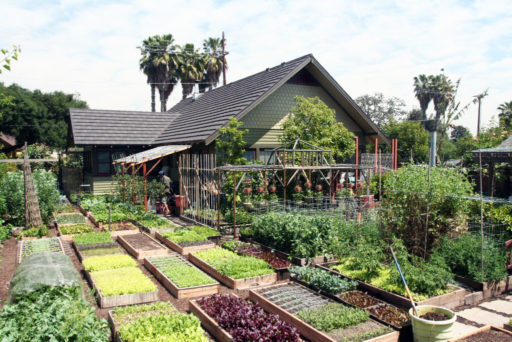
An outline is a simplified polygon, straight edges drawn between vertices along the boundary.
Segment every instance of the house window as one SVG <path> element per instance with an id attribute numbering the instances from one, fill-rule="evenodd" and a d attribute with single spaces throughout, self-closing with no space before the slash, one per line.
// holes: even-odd
<path id="1" fill-rule="evenodd" d="M 246 150 L 244 154 L 244 155 L 248 162 L 249 161 L 253 161 L 255 158 L 255 150 Z"/>
<path id="2" fill-rule="evenodd" d="M 97 172 L 100 176 L 101 174 L 105 175 L 109 175 L 111 172 L 111 165 L 110 152 L 108 151 L 98 151 L 97 154 Z"/>

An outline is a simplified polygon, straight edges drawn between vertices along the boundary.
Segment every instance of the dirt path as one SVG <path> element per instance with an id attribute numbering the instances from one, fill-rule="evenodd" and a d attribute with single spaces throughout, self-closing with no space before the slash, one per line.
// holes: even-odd
<path id="1" fill-rule="evenodd" d="M 7 300 L 8 295 L 9 283 L 12 277 L 16 267 L 16 263 L 17 245 L 18 241 L 14 238 L 10 238 L 9 240 L 5 240 L 0 251 L 1 255 L 0 266 L 0 307 L 3 307 L 3 302 Z"/>

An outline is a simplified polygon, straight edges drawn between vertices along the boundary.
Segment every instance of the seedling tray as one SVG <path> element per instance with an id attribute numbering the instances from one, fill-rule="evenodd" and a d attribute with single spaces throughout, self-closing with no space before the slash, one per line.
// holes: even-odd
<path id="1" fill-rule="evenodd" d="M 254 286 L 258 286 L 272 284 L 277 281 L 277 273 L 268 274 L 260 276 L 253 277 L 240 279 L 235 279 L 228 276 L 223 275 L 219 272 L 215 268 L 199 258 L 192 254 L 188 254 L 189 261 L 228 287 L 234 289 L 246 289 Z"/>
<path id="2" fill-rule="evenodd" d="M 168 249 L 146 233 L 137 233 L 139 234 L 123 235 L 117 236 L 117 240 L 121 246 L 123 246 L 128 252 L 130 254 L 137 259 L 142 259 L 146 257 L 162 255 L 168 255 Z"/>
<path id="3" fill-rule="evenodd" d="M 358 288 L 362 291 L 367 292 L 376 297 L 384 301 L 392 304 L 400 308 L 408 310 L 411 306 L 409 298 L 403 296 L 377 287 L 368 283 L 349 277 L 335 270 L 329 268 L 329 266 L 334 264 L 337 262 L 330 262 L 315 266 L 334 274 L 343 278 L 355 281 L 358 283 Z M 448 285 L 454 290 L 442 295 L 436 296 L 417 302 L 417 305 L 430 305 L 443 306 L 449 308 L 454 308 L 464 304 L 464 298 L 467 293 L 465 289 L 452 285 Z"/>
<path id="4" fill-rule="evenodd" d="M 249 298 L 258 304 L 265 310 L 271 313 L 276 314 L 284 321 L 297 328 L 301 335 L 311 341 L 326 342 L 335 342 L 335 339 L 326 333 L 319 330 L 298 318 L 295 314 L 302 309 L 320 307 L 333 302 L 333 301 L 299 284 L 291 282 L 290 284 L 277 285 L 257 290 L 250 290 L 249 294 Z M 395 331 L 371 339 L 371 341 L 398 341 L 399 333 Z M 370 319 L 367 322 L 377 328 L 383 325 Z"/>
<path id="5" fill-rule="evenodd" d="M 113 296 L 103 296 L 95 284 L 93 276 L 89 272 L 85 271 L 85 275 L 87 280 L 96 293 L 98 305 L 101 308 L 108 308 L 113 307 L 140 304 L 154 302 L 158 300 L 158 290 L 150 292 L 137 293 Z"/>
<path id="6" fill-rule="evenodd" d="M 149 258 L 144 258 L 144 265 L 164 286 L 164 287 L 170 291 L 172 295 L 179 299 L 185 298 L 206 296 L 218 293 L 220 286 L 218 282 L 212 279 L 212 284 L 202 285 L 184 288 L 180 288 L 159 269 L 156 261 Z M 192 265 L 189 261 L 178 255 L 172 255 L 175 259 L 176 263 L 177 262 L 183 263 L 191 267 L 196 268 L 196 266 Z"/>
<path id="7" fill-rule="evenodd" d="M 168 247 L 177 252 L 183 255 L 187 255 L 190 253 L 196 252 L 201 250 L 210 249 L 216 247 L 215 243 L 209 240 L 204 242 L 204 244 L 195 245 L 191 246 L 183 247 L 171 240 L 165 237 L 159 232 L 155 232 L 156 239 L 160 241 Z"/>

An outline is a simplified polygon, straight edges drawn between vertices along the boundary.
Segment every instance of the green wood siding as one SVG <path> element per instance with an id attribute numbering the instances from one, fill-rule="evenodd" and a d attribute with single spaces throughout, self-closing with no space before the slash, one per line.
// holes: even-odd
<path id="1" fill-rule="evenodd" d="M 337 120 L 342 122 L 349 130 L 359 135 L 361 130 L 347 114 L 327 93 L 323 88 L 319 86 L 295 84 L 290 84 L 286 83 L 248 113 L 241 120 L 249 131 L 245 139 L 250 147 L 255 148 L 268 148 L 280 146 L 279 137 L 282 131 L 282 123 L 288 114 L 290 114 L 295 104 L 294 98 L 299 95 L 307 97 L 313 97 L 317 96 L 331 108 L 335 110 Z"/>
<path id="2" fill-rule="evenodd" d="M 98 195 L 113 194 L 115 186 L 112 180 L 112 177 L 93 177 L 92 188 L 93 193 L 94 195 Z"/>

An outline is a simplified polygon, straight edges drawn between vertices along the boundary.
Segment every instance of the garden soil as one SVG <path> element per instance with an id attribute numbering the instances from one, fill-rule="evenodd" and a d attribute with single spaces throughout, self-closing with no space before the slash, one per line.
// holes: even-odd
<path id="1" fill-rule="evenodd" d="M 3 246 L 0 250 L 1 255 L 0 266 L 0 307 L 3 307 L 3 304 L 8 298 L 9 283 L 13 275 L 16 268 L 16 264 L 17 246 L 18 240 L 11 238 L 3 242 Z"/>

